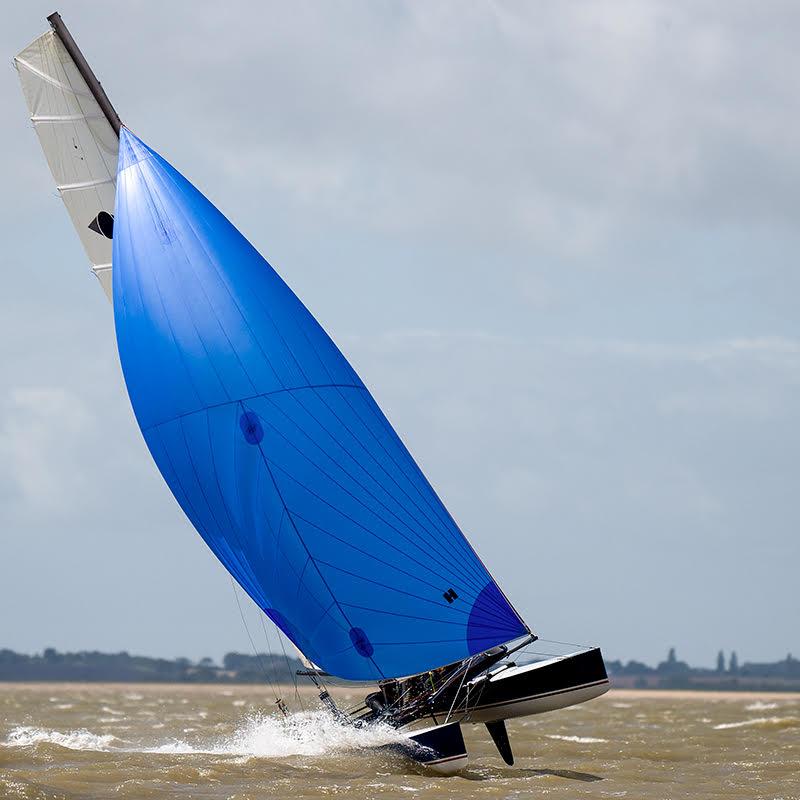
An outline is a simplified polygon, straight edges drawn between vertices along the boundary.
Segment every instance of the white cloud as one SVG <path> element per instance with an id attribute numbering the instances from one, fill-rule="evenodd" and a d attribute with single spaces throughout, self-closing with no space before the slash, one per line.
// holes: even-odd
<path id="1" fill-rule="evenodd" d="M 612 2 L 592 5 L 499 3 L 465 12 L 462 4 L 441 3 L 399 7 L 390 20 L 356 6 L 324 10 L 264 28 L 264 53 L 232 51 L 224 59 L 223 80 L 186 87 L 192 96 L 218 108 L 212 126 L 194 128 L 195 136 L 238 143 L 222 156 L 226 170 L 237 163 L 251 180 L 316 203 L 342 223 L 384 231 L 425 232 L 443 227 L 471 240 L 502 234 L 563 254 L 592 252 L 643 220 L 687 224 L 792 224 L 788 200 L 798 201 L 800 153 L 791 135 L 794 105 L 784 71 L 794 56 L 791 39 L 753 37 L 768 16 L 740 5 L 734 14 L 719 14 L 715 5 Z M 264 59 L 281 81 L 269 76 L 248 103 L 249 125 L 243 127 L 233 108 Z M 310 54 L 317 69 L 297 65 L 299 52 Z M 221 22 L 232 35 L 240 23 L 227 15 Z M 190 48 L 184 54 L 190 61 L 206 55 Z M 221 149 L 207 141 L 209 156 Z M 766 87 L 769 91 L 769 114 L 764 109 Z"/>

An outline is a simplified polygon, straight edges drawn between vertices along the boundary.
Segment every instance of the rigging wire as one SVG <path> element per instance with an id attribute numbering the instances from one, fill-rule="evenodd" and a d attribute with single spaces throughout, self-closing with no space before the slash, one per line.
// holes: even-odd
<path id="1" fill-rule="evenodd" d="M 555 644 L 562 645 L 570 647 L 582 648 L 583 649 L 591 646 L 588 645 L 575 643 L 560 642 L 562 641 L 544 639 L 539 637 L 538 641 L 548 644 Z"/>
<path id="2" fill-rule="evenodd" d="M 445 719 L 444 724 L 448 723 L 450 719 L 457 700 L 458 698 L 469 670 L 469 667 L 472 661 L 472 657 L 469 658 L 464 669 L 464 673 L 458 688 L 454 696 L 453 701 L 447 714 Z"/>
<path id="3" fill-rule="evenodd" d="M 306 710 L 298 690 L 298 683 L 295 671 L 291 669 L 291 664 L 282 641 L 280 629 L 275 624 L 276 636 L 281 647 L 288 672 L 292 679 L 294 687 L 294 692 L 302 711 Z M 267 645 L 268 649 L 272 654 L 272 648 L 271 641 L 268 634 L 268 629 L 265 623 L 263 614 L 258 614 Z"/>
<path id="4" fill-rule="evenodd" d="M 277 687 L 277 680 L 274 684 L 265 666 L 260 655 L 258 652 L 246 621 L 235 582 L 231 576 L 229 576 L 242 622 L 251 645 L 254 655 L 259 666 L 276 698 L 275 703 L 278 708 L 285 717 L 287 713 L 286 708 Z"/>
<path id="5" fill-rule="evenodd" d="M 297 677 L 295 673 L 291 668 L 291 664 L 284 645 L 283 638 L 283 632 L 276 626 L 278 640 L 282 650 L 285 661 L 287 666 L 287 670 L 292 676 L 294 687 L 295 696 L 300 706 L 302 711 L 306 710 L 303 701 L 299 692 Z"/>

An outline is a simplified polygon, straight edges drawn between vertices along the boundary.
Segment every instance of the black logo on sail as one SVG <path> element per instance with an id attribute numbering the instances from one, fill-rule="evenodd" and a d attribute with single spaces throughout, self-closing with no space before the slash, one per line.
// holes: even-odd
<path id="1" fill-rule="evenodd" d="M 88 226 L 89 229 L 109 239 L 113 238 L 114 215 L 101 210 Z"/>
<path id="2" fill-rule="evenodd" d="M 449 588 L 446 592 L 443 593 L 443 597 L 448 603 L 452 604 L 454 600 L 458 598 L 458 595 L 453 588 Z"/>

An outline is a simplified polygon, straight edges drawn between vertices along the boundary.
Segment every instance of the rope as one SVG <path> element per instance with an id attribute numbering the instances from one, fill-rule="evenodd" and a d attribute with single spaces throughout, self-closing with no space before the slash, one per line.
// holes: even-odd
<path id="1" fill-rule="evenodd" d="M 300 706 L 302 711 L 306 710 L 298 689 L 298 683 L 296 673 L 291 669 L 291 664 L 284 645 L 282 631 L 276 626 L 278 640 L 280 644 L 287 667 L 287 671 L 291 674 L 294 686 L 295 696 Z"/>
<path id="2" fill-rule="evenodd" d="M 556 644 L 571 647 L 582 648 L 580 649 L 591 647 L 584 644 L 561 642 L 556 640 L 547 640 L 540 638 L 537 640 L 546 644 Z"/>
<path id="3" fill-rule="evenodd" d="M 274 694 L 276 699 L 276 704 L 281 711 L 283 711 L 283 702 L 278 691 L 262 661 L 261 656 L 258 652 L 246 621 L 235 582 L 231 576 L 229 576 L 242 622 L 251 645 L 252 650 L 260 669 Z"/>
<path id="4" fill-rule="evenodd" d="M 445 723 L 446 725 L 451 716 L 457 700 L 465 681 L 469 668 L 472 658 L 470 658 L 467 663 L 460 683 L 458 689 L 455 694 L 451 706 L 445 719 Z M 467 698 L 468 696 L 468 689 L 467 691 Z M 466 697 L 465 700 L 466 703 Z"/>

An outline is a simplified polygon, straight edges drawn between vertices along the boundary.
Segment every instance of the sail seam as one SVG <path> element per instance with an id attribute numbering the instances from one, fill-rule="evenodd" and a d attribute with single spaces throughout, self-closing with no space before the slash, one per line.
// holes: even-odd
<path id="1" fill-rule="evenodd" d="M 344 574 L 346 574 L 357 579 L 383 588 L 389 591 L 404 595 L 433 605 L 440 609 L 444 607 L 438 602 L 429 598 L 388 585 L 376 580 L 346 569 L 340 566 L 321 559 L 317 559 L 319 563 Z M 425 617 L 409 615 L 417 619 L 432 621 L 461 626 L 461 622 L 430 617 Z M 460 614 L 469 616 L 469 612 L 459 608 L 452 607 L 448 607 L 448 609 Z M 361 607 L 365 610 L 372 611 L 378 611 L 380 610 L 367 607 Z M 346 605 L 351 605 L 346 603 L 342 602 Z"/>
<path id="2" fill-rule="evenodd" d="M 405 480 L 413 487 L 420 498 L 430 510 L 434 517 L 440 524 L 438 528 L 451 542 L 459 544 L 459 549 L 467 555 L 470 551 L 465 548 L 463 543 L 466 538 L 451 518 L 451 523 L 456 526 L 454 530 L 442 519 L 432 506 L 429 498 L 425 497 L 417 486 L 413 482 L 407 473 L 388 450 L 385 445 L 349 401 L 343 393 L 338 392 L 339 396 L 359 421 L 364 430 L 367 431 Z M 491 580 L 491 576 L 479 559 L 477 565 L 469 564 L 469 571 L 481 585 L 486 580 Z M 401 450 L 416 467 L 413 458 L 395 432 L 394 437 L 401 446 Z M 439 505 L 443 505 L 429 483 L 425 481 L 424 485 L 430 489 Z M 354 440 L 359 441 L 358 438 L 344 421 L 340 420 L 341 424 L 349 431 Z M 367 399 L 377 406 L 369 391 L 365 389 Z M 373 455 L 373 460 L 388 474 L 386 470 Z M 420 511 L 423 511 L 408 494 L 404 492 Z M 484 574 L 480 574 L 480 568 L 484 569 Z M 339 418 L 335 411 L 331 409 L 332 413 Z M 361 447 L 368 453 L 362 442 Z M 434 521 L 427 517 L 432 523 Z"/>
<path id="3" fill-rule="evenodd" d="M 300 486 L 306 491 L 330 508 L 339 515 L 364 531 L 374 535 L 372 531 L 341 509 L 336 507 L 330 502 L 301 482 L 280 465 L 273 461 L 271 463 L 292 481 Z M 441 562 L 435 561 L 441 566 L 446 567 Z M 474 598 L 478 595 L 472 595 Z"/>
<path id="4" fill-rule="evenodd" d="M 459 526 L 446 506 L 440 500 L 439 505 L 456 530 L 461 534 L 460 539 L 463 547 L 470 553 L 499 591 L 507 605 L 512 611 L 526 631 L 530 633 L 530 628 L 499 586 L 468 539 L 461 532 Z M 428 479 L 414 459 L 403 442 L 384 417 L 384 428 L 390 436 L 394 435 L 397 439 L 402 450 L 406 453 L 413 468 L 422 482 L 438 500 L 438 495 Z M 368 395 L 372 401 L 377 406 L 374 400 L 368 392 Z"/>
<path id="5" fill-rule="evenodd" d="M 306 524 L 315 528 L 323 534 L 328 536 L 338 541 L 344 545 L 381 564 L 408 576 L 411 577 L 435 590 L 439 591 L 441 587 L 419 577 L 384 560 L 340 537 L 319 525 L 303 517 L 299 513 L 294 512 L 296 517 Z M 438 577 L 442 577 L 426 565 L 411 556 L 400 548 L 394 545 L 390 541 L 379 536 L 372 531 L 367 531 L 380 541 L 399 553 L 408 558 L 416 564 L 426 570 L 432 575 Z"/>
<path id="6" fill-rule="evenodd" d="M 142 427 L 142 431 L 161 425 L 211 409 L 237 403 L 244 403 L 261 398 L 286 392 L 294 392 L 308 389 L 323 388 L 349 388 L 365 390 L 363 386 L 347 384 L 322 384 L 318 385 L 307 385 L 282 388 L 245 397 L 237 398 L 211 404 L 173 416 L 167 419 L 157 421 Z"/>
<path id="7" fill-rule="evenodd" d="M 409 531 L 410 535 L 405 534 L 389 521 L 380 517 L 369 506 L 313 460 L 276 427 L 272 422 L 265 420 L 270 427 L 302 457 L 367 511 L 425 555 L 430 556 L 430 552 L 425 550 L 420 543 L 424 543 L 427 547 L 436 544 L 427 537 L 422 535 L 423 528 L 416 530 L 393 511 L 356 478 L 339 465 L 342 472 L 387 512 Z M 466 583 L 471 584 L 471 578 L 464 571 L 462 565 L 448 560 L 444 563 L 435 559 L 440 566 L 449 571 Z M 297 423 L 293 423 L 318 449 L 324 456 L 335 464 L 336 460 L 308 435 Z M 483 583 L 473 586 L 477 596 L 483 588 Z M 307 412 L 324 431 L 324 426 L 308 410 Z M 381 541 L 385 541 L 369 528 L 363 528 Z M 341 509 L 335 508 L 337 512 L 350 519 L 349 515 L 344 514 Z M 292 421 L 282 410 L 278 408 L 291 423 Z M 398 506 L 397 499 L 389 495 Z M 301 483 L 308 492 L 308 487 Z M 415 542 L 414 537 L 420 540 Z"/>
<path id="8" fill-rule="evenodd" d="M 264 351 L 260 340 L 255 335 L 246 317 L 235 298 L 229 286 L 225 272 L 219 269 L 215 261 L 209 257 L 209 261 L 221 283 L 225 288 L 243 323 L 247 328 L 256 344 L 275 375 L 279 383 L 284 384 L 273 366 L 271 360 Z M 277 336 L 281 342 L 285 351 L 292 359 L 299 374 L 310 384 L 308 376 L 286 341 L 267 306 L 261 300 L 260 295 L 256 293 L 257 301 Z M 168 178 L 176 190 L 180 191 L 180 187 L 172 174 L 173 169 L 156 154 L 147 147 L 148 152 L 154 157 L 162 162 L 169 168 L 165 170 Z M 184 214 L 183 217 L 199 242 L 200 238 L 191 220 Z M 201 241 L 200 243 L 203 250 L 209 255 Z M 247 241 L 248 246 L 252 249 L 252 245 Z M 283 283 L 287 290 L 292 291 Z M 228 220 L 223 217 L 229 226 Z M 281 358 L 287 367 L 285 360 Z"/>
<path id="9" fill-rule="evenodd" d="M 412 593 L 403 591 L 366 577 L 349 571 L 328 562 L 320 561 L 331 567 L 354 577 L 415 598 L 435 605 L 442 608 L 437 602 Z M 354 604 L 344 603 L 349 606 L 361 608 L 368 611 L 390 614 L 398 616 L 406 616 L 410 618 L 453 624 L 461 625 L 462 623 L 430 617 L 423 617 L 388 611 L 381 609 L 362 606 L 357 606 Z M 497 627 L 508 628 L 507 621 L 491 613 L 481 609 L 481 617 L 489 622 L 496 621 Z M 453 607 L 447 607 L 456 612 L 470 616 L 472 612 L 467 612 L 461 609 Z"/>
<path id="10" fill-rule="evenodd" d="M 152 271 L 151 290 L 157 295 L 163 319 L 170 334 L 171 342 L 186 375 L 188 383 L 191 387 L 198 404 L 198 411 L 206 409 L 202 404 L 203 400 L 200 390 L 196 384 L 183 352 L 178 343 L 178 338 L 170 318 L 167 312 L 167 307 L 158 282 L 157 271 Z M 152 220 L 154 209 L 151 193 L 143 172 L 139 169 L 145 204 Z M 136 284 L 140 297 L 142 308 L 146 308 L 143 294 L 141 277 L 135 269 L 132 273 L 136 280 Z M 227 402 L 234 402 L 230 396 Z M 227 393 L 224 386 L 222 386 L 223 392 Z M 215 372 L 218 382 L 220 377 Z M 139 162 L 131 166 L 138 166 Z"/>
<path id="11" fill-rule="evenodd" d="M 406 496 L 435 530 L 439 527 L 409 496 L 383 466 L 363 445 L 361 441 L 318 391 L 315 390 L 314 394 L 330 412 L 340 425 L 359 446 Z M 300 406 L 319 426 L 331 441 L 345 453 L 356 466 L 366 472 L 365 467 L 357 461 L 353 454 L 316 416 L 302 401 L 299 397 L 291 395 Z M 487 579 L 467 568 L 465 564 L 445 558 L 451 569 L 468 584 L 475 582 L 475 588 L 479 593 Z M 429 546 L 436 548 L 438 544 L 435 539 L 431 539 L 423 522 L 406 509 L 406 514 L 418 525 L 418 531 L 392 512 L 396 519 Z M 398 508 L 405 508 L 399 499 L 386 487 L 378 484 Z M 343 472 L 372 496 L 373 495 L 340 465 Z M 329 458 L 336 462 L 319 444 L 315 443 L 319 450 Z M 349 408 L 355 412 L 350 403 L 345 401 Z M 343 394 L 338 391 L 338 396 L 344 400 Z M 366 422 L 361 421 L 362 425 L 367 428 Z M 369 390 L 363 389 L 369 396 Z M 291 421 L 284 411 L 284 416 Z M 388 510 L 386 504 L 380 503 Z M 445 533 L 440 528 L 439 533 Z M 300 426 L 294 423 L 301 431 Z"/>
<path id="12" fill-rule="evenodd" d="M 206 360 L 213 372 L 217 382 L 222 391 L 228 398 L 225 404 L 236 402 L 236 398 L 231 396 L 216 366 L 209 353 L 206 343 L 200 333 L 185 295 L 181 295 L 187 318 L 190 322 L 199 343 L 206 355 Z M 183 363 L 188 375 L 191 375 L 168 314 L 159 283 L 157 272 L 152 271 L 152 284 L 160 298 L 165 320 L 172 334 L 174 346 L 179 357 Z M 140 167 L 140 172 L 146 201 L 149 209 L 161 222 L 166 216 L 157 206 L 154 194 L 151 190 L 146 177 Z M 171 248 L 173 252 L 183 257 L 188 265 L 189 261 L 184 248 L 175 237 L 175 246 Z M 174 278 L 178 280 L 173 259 L 167 257 L 166 261 Z M 225 336 L 231 349 L 239 360 L 238 355 L 229 340 L 226 332 L 222 327 L 216 314 L 217 323 Z M 203 397 L 201 391 L 192 384 L 199 403 L 203 403 Z M 249 383 L 255 389 L 254 384 L 242 367 Z M 205 405 L 201 410 L 206 410 L 211 406 Z M 201 282 L 197 280 L 204 292 Z M 142 162 L 136 161 L 137 165 Z"/>
<path id="13" fill-rule="evenodd" d="M 435 506 L 431 502 L 431 498 L 426 496 L 415 486 L 417 492 L 425 501 L 428 506 L 442 524 L 443 528 L 452 542 L 457 543 L 464 556 L 476 556 L 459 526 L 449 513 L 446 507 L 399 436 L 382 413 L 373 397 L 368 394 L 368 399 L 377 411 L 374 415 L 386 435 L 397 443 L 400 452 L 404 457 L 403 461 L 418 478 L 436 502 Z M 476 557 L 473 567 L 481 578 L 492 579 L 490 574 L 480 559 Z M 399 463 L 390 455 L 393 462 L 409 482 L 414 485 L 412 480 Z M 370 429 L 375 440 L 385 452 L 389 455 L 381 439 Z M 361 419 L 357 411 L 348 403 L 356 416 Z M 439 510 L 444 512 L 444 520 L 440 515 Z M 483 575 L 478 571 L 483 568 Z"/>
<path id="14" fill-rule="evenodd" d="M 272 471 L 269 460 L 264 451 L 260 441 L 258 447 L 269 475 L 272 481 L 279 499 L 281 503 L 287 512 L 287 516 L 298 539 L 312 561 L 316 570 L 327 590 L 331 598 L 335 603 L 347 624 L 353 628 L 353 624 L 337 599 L 324 576 L 298 528 Z M 380 675 L 383 676 L 383 672 L 375 660 L 370 655 L 370 660 L 373 664 Z M 240 401 L 239 406 L 245 411 L 245 405 Z"/>
<path id="15" fill-rule="evenodd" d="M 255 392 L 256 386 L 229 337 L 228 332 L 216 311 L 203 285 L 189 259 L 181 243 L 180 249 L 190 270 L 194 275 L 196 282 L 200 288 L 213 315 L 240 367 Z M 179 212 L 206 258 L 208 264 L 216 275 L 219 281 L 228 289 L 222 278 L 216 262 L 188 218 L 178 206 Z M 253 340 L 258 346 L 269 367 L 278 381 L 282 383 L 277 372 L 261 347 L 244 315 L 229 290 L 227 291 L 236 308 L 240 318 L 250 333 Z M 193 318 L 191 311 L 187 306 L 188 313 L 199 339 L 202 339 Z M 161 184 L 167 188 L 166 181 L 161 178 Z M 155 173 L 155 179 L 159 180 L 159 173 Z"/>

